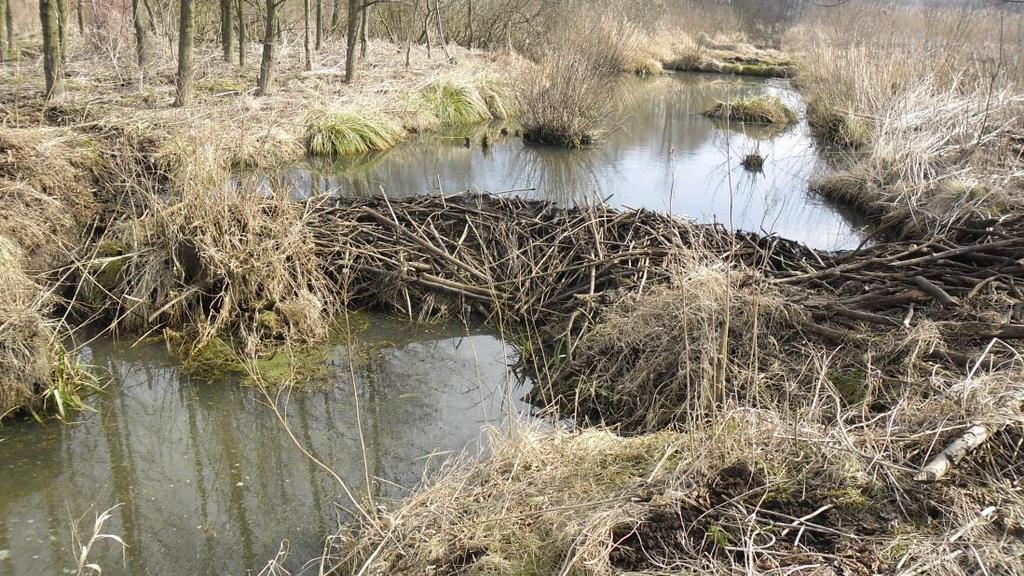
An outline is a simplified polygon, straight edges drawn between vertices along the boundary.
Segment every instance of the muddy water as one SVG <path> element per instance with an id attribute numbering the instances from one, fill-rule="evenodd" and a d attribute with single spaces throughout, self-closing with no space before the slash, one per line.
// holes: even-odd
<path id="1" fill-rule="evenodd" d="M 78 425 L 8 423 L 0 431 L 0 575 L 53 575 L 71 570 L 75 564 L 71 543 L 72 520 L 81 518 L 80 531 L 91 531 L 94 514 L 120 502 L 103 531 L 122 536 L 129 545 L 123 565 L 118 547 L 101 542 L 89 558 L 101 564 L 105 574 L 157 575 L 178 574 L 243 574 L 272 558 L 284 539 L 290 544 L 290 567 L 294 570 L 317 553 L 325 535 L 335 528 L 347 505 L 338 486 L 298 452 L 254 389 L 228 381 L 204 381 L 187 378 L 160 345 L 131 349 L 101 343 L 87 350 L 88 361 L 113 375 L 106 393 L 89 399 L 96 412 L 81 415 Z M 507 378 L 506 359 L 511 352 L 494 336 L 457 325 L 414 327 L 375 317 L 369 330 L 360 336 L 355 368 L 369 471 L 375 494 L 400 496 L 417 482 L 426 467 L 446 455 L 477 446 L 484 427 L 526 410 Z M 354 487 L 365 492 L 364 469 L 345 347 L 332 351 L 330 382 L 319 389 L 293 393 L 286 410 L 294 434 Z"/>
<path id="2" fill-rule="evenodd" d="M 863 237 L 857 217 L 830 204 L 808 192 L 808 178 L 823 167 L 822 154 L 811 137 L 806 122 L 781 130 L 742 124 L 728 125 L 705 117 L 700 113 L 717 100 L 766 94 L 779 96 L 803 115 L 803 102 L 787 81 L 694 74 L 675 74 L 647 80 L 631 79 L 621 87 L 620 110 L 609 124 L 601 144 L 579 152 L 527 145 L 513 135 L 501 136 L 497 126 L 468 128 L 441 135 L 424 136 L 385 154 L 340 161 L 310 161 L 278 176 L 300 197 L 318 191 L 360 196 L 383 192 L 396 197 L 427 193 L 455 193 L 469 190 L 519 194 L 552 200 L 564 204 L 605 201 L 616 207 L 642 207 L 691 217 L 703 222 L 719 222 L 735 229 L 775 233 L 824 249 L 854 248 Z M 740 164 L 743 156 L 756 151 L 767 159 L 761 172 L 747 172 Z M 491 133 L 492 146 L 485 150 L 479 142 L 485 130 Z M 469 148 L 464 147 L 466 136 L 472 140 Z"/>

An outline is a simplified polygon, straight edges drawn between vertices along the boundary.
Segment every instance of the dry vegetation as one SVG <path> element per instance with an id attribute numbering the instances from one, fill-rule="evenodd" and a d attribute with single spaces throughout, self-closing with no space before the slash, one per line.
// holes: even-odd
<path id="1" fill-rule="evenodd" d="M 799 58 L 799 83 L 807 97 L 810 123 L 824 137 L 853 152 L 842 169 L 824 177 L 816 186 L 823 195 L 852 203 L 880 217 L 888 231 L 913 236 L 936 234 L 1021 210 L 1024 193 L 1024 98 L 1021 91 L 1022 66 L 1021 13 L 999 8 L 946 9 L 891 7 L 884 14 L 872 6 L 853 3 L 840 9 L 816 11 L 787 35 L 786 44 Z"/>

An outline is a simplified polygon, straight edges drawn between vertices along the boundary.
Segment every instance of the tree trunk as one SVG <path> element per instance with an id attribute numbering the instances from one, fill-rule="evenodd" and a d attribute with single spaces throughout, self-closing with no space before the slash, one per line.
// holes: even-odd
<path id="1" fill-rule="evenodd" d="M 360 25 L 360 58 L 365 59 L 367 55 L 367 42 L 368 44 L 367 33 L 370 7 L 368 1 L 369 0 L 363 0 L 363 4 L 361 12 Z"/>
<path id="2" fill-rule="evenodd" d="M 85 30 L 84 15 L 84 0 L 78 0 L 76 9 L 77 13 L 77 21 L 79 33 L 80 35 L 84 35 Z"/>
<path id="3" fill-rule="evenodd" d="M 7 36 L 7 29 L 4 23 L 0 22 L 0 64 L 4 63 L 6 59 L 7 43 L 6 34 Z M 7 1 L 9 0 L 0 0 L 0 19 L 4 18 L 6 13 Z"/>
<path id="4" fill-rule="evenodd" d="M 355 76 L 355 51 L 356 47 L 360 12 L 362 5 L 362 0 L 349 0 L 348 5 L 348 13 L 347 32 L 345 82 L 349 83 L 353 81 Z"/>
<path id="5" fill-rule="evenodd" d="M 323 0 L 316 0 L 316 14 L 315 18 L 316 32 L 316 37 L 315 50 L 320 51 L 322 47 L 323 35 L 323 10 L 322 8 Z"/>
<path id="6" fill-rule="evenodd" d="M 243 7 L 243 0 L 237 0 L 236 10 L 237 8 L 238 34 L 238 47 L 239 67 L 244 68 L 245 64 L 245 56 L 247 39 L 246 22 Z"/>
<path id="7" fill-rule="evenodd" d="M 67 60 L 67 0 L 56 0 L 56 4 L 58 12 L 58 31 L 59 53 L 60 60 L 63 65 Z"/>
<path id="8" fill-rule="evenodd" d="M 312 70 L 312 63 L 311 28 L 310 5 L 310 0 L 304 0 L 303 8 L 304 12 L 304 41 L 305 63 L 305 67 L 307 71 Z"/>
<path id="9" fill-rule="evenodd" d="M 333 0 L 332 6 L 332 10 L 331 21 L 330 26 L 332 31 L 335 32 L 339 29 L 340 25 L 341 7 L 341 0 Z"/>
<path id="10" fill-rule="evenodd" d="M 429 29 L 432 12 L 428 1 L 427 6 L 427 10 L 423 25 L 423 31 L 422 36 L 425 37 L 428 59 L 432 59 L 432 47 L 430 33 Z"/>
<path id="11" fill-rule="evenodd" d="M 59 95 L 62 90 L 62 78 L 63 74 L 60 57 L 59 36 L 59 10 L 56 4 L 61 0 L 39 0 L 39 9 L 43 40 L 43 59 L 46 94 L 47 98 Z"/>
<path id="12" fill-rule="evenodd" d="M 141 18 L 140 0 L 132 0 L 132 12 L 135 35 L 136 39 L 137 55 L 137 63 L 140 69 L 144 67 L 146 63 L 145 56 L 146 31 Z"/>
<path id="13" fill-rule="evenodd" d="M 233 55 L 233 45 L 232 0 L 220 0 L 221 34 L 221 38 L 224 61 L 230 63 Z"/>
<path id="14" fill-rule="evenodd" d="M 274 52 L 275 32 L 277 23 L 276 14 L 277 5 L 275 0 L 266 0 L 266 23 L 260 67 L 260 74 L 258 79 L 256 95 L 262 96 L 267 94 L 270 86 L 273 63 Z"/>
<path id="15" fill-rule="evenodd" d="M 472 49 L 473 45 L 474 38 L 473 27 L 473 0 L 467 0 L 468 6 L 468 18 L 467 16 L 468 29 L 467 48 Z"/>
<path id="16" fill-rule="evenodd" d="M 190 99 L 192 86 L 193 25 L 192 0 L 180 0 L 180 11 L 178 45 L 178 61 L 176 83 L 176 97 L 174 105 L 179 107 L 187 105 Z"/>
<path id="17" fill-rule="evenodd" d="M 13 0 L 8 0 L 6 4 L 6 8 L 4 16 L 7 38 L 7 47 L 9 52 L 13 52 L 16 46 L 14 34 L 13 13 Z"/>

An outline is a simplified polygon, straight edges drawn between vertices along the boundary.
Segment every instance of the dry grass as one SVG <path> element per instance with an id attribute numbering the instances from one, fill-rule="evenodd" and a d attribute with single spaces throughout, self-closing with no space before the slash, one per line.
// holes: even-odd
<path id="1" fill-rule="evenodd" d="M 758 96 L 745 99 L 738 98 L 728 102 L 718 102 L 705 111 L 704 115 L 710 118 L 738 122 L 761 124 L 776 124 L 787 125 L 796 123 L 798 119 L 797 115 L 784 103 L 778 97 L 770 96 Z"/>
<path id="2" fill-rule="evenodd" d="M 956 484 L 917 485 L 910 476 L 943 432 L 978 417 L 950 398 L 910 399 L 869 417 L 858 410 L 840 411 L 832 422 L 820 424 L 820 408 L 842 402 L 838 396 L 821 389 L 817 401 L 783 413 L 736 405 L 709 420 L 679 429 L 626 438 L 595 429 L 575 433 L 520 431 L 493 439 L 487 460 L 455 463 L 364 532 L 343 531 L 331 541 L 330 558 L 340 573 L 389 574 L 461 573 L 609 575 L 631 573 L 771 574 L 888 573 L 1019 573 L 1020 545 L 1012 535 L 1024 511 L 1024 499 L 1014 485 L 1016 476 L 999 474 L 1013 468 L 1013 438 L 1020 436 L 1019 420 L 1007 440 L 986 451 L 986 463 L 964 469 Z M 978 377 L 968 386 L 971 401 L 996 401 L 1020 392 L 1017 370 Z M 954 394 L 966 391 L 953 385 L 942 391 Z"/>
<path id="3" fill-rule="evenodd" d="M 802 310 L 788 302 L 778 290 L 768 286 L 765 279 L 751 270 L 732 267 L 709 255 L 690 252 L 678 254 L 670 267 L 672 280 L 641 295 L 626 296 L 602 312 L 600 323 L 588 330 L 574 348 L 570 363 L 561 370 L 554 393 L 562 405 L 580 412 L 575 416 L 595 422 L 615 423 L 632 430 L 656 430 L 678 420 L 701 419 L 726 399 L 750 401 L 789 392 L 801 383 L 792 376 L 800 372 L 807 354 L 799 350 Z"/>
<path id="4" fill-rule="evenodd" d="M 600 137 L 603 127 L 602 122 L 611 114 L 617 95 L 617 83 L 613 80 L 616 74 L 634 67 L 638 44 L 642 38 L 640 32 L 628 22 L 608 18 L 595 22 L 578 16 L 566 24 L 568 37 L 573 39 L 571 44 L 561 46 L 544 55 L 536 71 L 525 75 L 521 90 L 523 135 L 526 141 L 537 144 L 578 148 L 592 144 Z"/>
<path id="5" fill-rule="evenodd" d="M 310 224 L 317 202 L 297 203 L 286 196 L 266 195 L 253 189 L 223 187 L 209 190 L 200 189 L 170 198 L 155 192 L 141 192 L 139 213 L 114 223 L 98 244 L 95 256 L 81 263 L 83 304 L 104 317 L 112 329 L 136 333 L 165 329 L 189 332 L 187 342 L 197 349 L 221 335 L 240 339 L 246 357 L 257 354 L 268 343 L 288 341 L 298 344 L 323 341 L 338 310 L 338 297 L 324 276 L 327 268 L 315 247 Z"/>
<path id="6" fill-rule="evenodd" d="M 1011 31 L 1019 30 L 1024 16 L 995 9 L 929 9 L 893 6 L 884 14 L 857 2 L 836 10 L 812 12 L 809 20 L 788 35 L 786 44 L 799 56 L 800 84 L 808 99 L 809 122 L 822 137 L 857 152 L 841 174 L 831 175 L 817 186 L 823 193 L 849 201 L 881 217 L 888 230 L 912 236 L 941 233 L 962 224 L 998 217 L 1024 209 L 1024 157 L 1021 136 L 1024 131 L 1024 99 L 1019 81 L 1023 70 L 1018 41 Z"/>
<path id="7" fill-rule="evenodd" d="M 695 35 L 690 29 L 677 30 L 669 34 L 664 33 L 655 37 L 654 44 L 661 46 L 655 52 L 663 67 L 670 70 L 758 76 L 763 77 L 790 77 L 793 73 L 792 65 L 788 58 L 776 50 L 759 48 L 750 43 L 743 35 L 733 32 L 729 34 L 718 33 L 713 36 L 701 33 Z"/>

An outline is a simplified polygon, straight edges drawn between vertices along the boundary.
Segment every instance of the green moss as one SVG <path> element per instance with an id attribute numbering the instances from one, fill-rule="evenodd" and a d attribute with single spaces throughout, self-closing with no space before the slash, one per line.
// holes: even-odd
<path id="1" fill-rule="evenodd" d="M 94 263 L 92 267 L 95 280 L 103 289 L 110 291 L 114 290 L 121 280 L 121 274 L 127 261 L 124 257 L 125 251 L 123 243 L 113 241 L 104 241 L 99 244 L 96 249 Z"/>
<path id="2" fill-rule="evenodd" d="M 200 81 L 196 83 L 197 90 L 209 92 L 215 94 L 219 94 L 236 95 L 241 94 L 248 90 L 248 87 L 243 84 L 239 81 L 225 78 L 218 78 Z"/>
<path id="3" fill-rule="evenodd" d="M 720 524 L 713 524 L 707 531 L 707 535 L 717 548 L 723 549 L 723 550 L 731 546 L 731 539 L 729 534 Z"/>
<path id="4" fill-rule="evenodd" d="M 221 379 L 233 375 L 240 375 L 246 373 L 245 367 L 234 346 L 222 338 L 213 338 L 185 353 L 182 359 L 182 365 L 185 372 L 191 376 L 206 379 Z"/>

